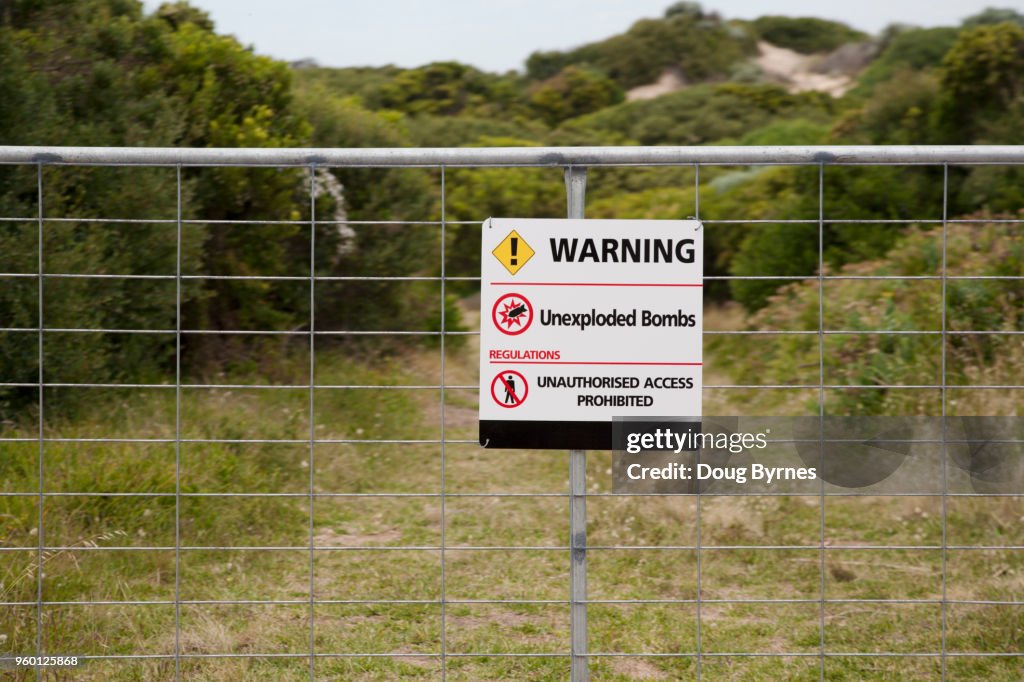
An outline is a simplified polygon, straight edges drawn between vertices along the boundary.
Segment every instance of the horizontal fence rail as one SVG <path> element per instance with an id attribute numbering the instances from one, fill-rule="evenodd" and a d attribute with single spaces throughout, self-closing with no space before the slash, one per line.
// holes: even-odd
<path id="1" fill-rule="evenodd" d="M 31 490 L 0 489 L 0 503 L 34 503 L 35 539 L 9 542 L 0 535 L 0 610 L 35 609 L 33 649 L 10 655 L 66 655 L 49 642 L 61 609 L 144 607 L 174 610 L 160 652 L 131 651 L 126 642 L 109 642 L 112 653 L 88 653 L 78 657 L 89 662 L 154 662 L 166 679 L 193 679 L 187 667 L 199 661 L 299 661 L 316 680 L 330 662 L 389 659 L 412 665 L 427 663 L 442 681 L 461 663 L 473 660 L 525 661 L 564 660 L 564 677 L 583 681 L 602 659 L 681 660 L 692 679 L 718 679 L 713 665 L 720 660 L 768 658 L 816 663 L 815 676 L 824 681 L 836 659 L 934 660 L 944 681 L 948 664 L 975 659 L 1024 661 L 1024 651 L 1010 640 L 1003 651 L 972 651 L 950 640 L 951 608 L 1012 609 L 1018 631 L 1024 602 L 1012 588 L 992 598 L 950 591 L 951 556 L 1001 557 L 995 571 L 1020 571 L 1024 545 L 992 534 L 952 535 L 949 505 L 979 501 L 1019 502 L 1022 494 L 950 491 L 946 446 L 968 442 L 949 435 L 906 441 L 941 446 L 944 455 L 942 488 L 927 492 L 880 493 L 825 489 L 784 492 L 717 491 L 689 493 L 607 492 L 586 478 L 595 474 L 582 451 L 570 451 L 562 489 L 522 492 L 519 480 L 497 490 L 467 491 L 452 464 L 453 454 L 479 445 L 448 423 L 462 393 L 475 397 L 479 386 L 451 376 L 451 343 L 474 341 L 479 331 L 447 328 L 445 302 L 452 283 L 478 283 L 479 276 L 449 274 L 447 229 L 480 223 L 447 217 L 449 169 L 536 168 L 564 170 L 568 215 L 583 218 L 588 168 L 682 167 L 694 170 L 694 218 L 701 219 L 701 168 L 717 166 L 802 166 L 817 170 L 817 218 L 703 219 L 705 225 L 787 225 L 817 227 L 817 271 L 806 275 L 708 275 L 710 281 L 817 282 L 817 329 L 706 329 L 707 337 L 816 338 L 816 361 L 803 378 L 786 384 L 709 381 L 702 388 L 721 392 L 804 391 L 817 400 L 820 417 L 825 415 L 826 391 L 932 391 L 945 418 L 952 391 L 1024 392 L 1024 374 L 965 385 L 950 383 L 946 348 L 950 339 L 1003 336 L 1020 340 L 1021 329 L 951 329 L 946 287 L 1024 280 L 1022 276 L 948 273 L 947 232 L 950 225 L 1024 224 L 1024 215 L 989 218 L 948 216 L 949 168 L 978 165 L 1024 166 L 1023 146 L 810 146 L 275 149 L 253 148 L 117 148 L 0 146 L 0 166 L 21 166 L 37 174 L 38 213 L 30 216 L 0 215 L 0 230 L 7 224 L 31 224 L 38 243 L 34 272 L 12 272 L 0 264 L 0 287 L 12 282 L 38 286 L 36 326 L 0 319 L 0 339 L 38 337 L 36 382 L 0 377 L 0 388 L 38 392 L 31 430 L 17 432 L 0 422 L 0 447 L 32 447 L 36 480 Z M 47 216 L 44 169 L 76 167 L 166 167 L 176 172 L 177 216 L 139 219 Z M 205 220 L 184 215 L 182 170 L 204 167 L 310 169 L 306 220 Z M 313 171 L 326 168 L 426 169 L 440 194 L 440 216 L 423 220 L 337 220 L 318 216 Z M 931 166 L 942 173 L 942 215 L 889 219 L 825 218 L 826 167 L 873 166 Z M 166 226 L 177 233 L 174 269 L 140 274 L 79 273 L 46 269 L 45 235 L 54 226 Z M 183 232 L 186 227 L 310 227 L 308 257 L 297 273 L 226 275 L 188 273 L 183 266 Z M 307 284 L 308 323 L 293 329 L 190 329 L 183 323 L 183 287 L 211 282 Z M 824 238 L 825 225 L 924 226 L 942 230 L 942 262 L 935 273 L 923 275 L 826 273 Z M 318 274 L 316 227 L 427 228 L 440 234 L 438 273 Z M 46 343 L 56 336 L 161 335 L 174 342 L 173 373 L 149 381 L 64 381 L 48 375 Z M 49 324 L 44 289 L 65 282 L 109 282 L 167 283 L 175 302 L 173 326 L 115 328 Z M 391 283 L 439 287 L 439 329 L 327 329 L 317 320 L 318 286 L 334 283 Z M 847 286 L 869 281 L 907 282 L 940 290 L 939 315 L 927 329 L 829 329 L 825 317 L 825 283 Z M 55 599 L 48 597 L 47 563 L 56 557 L 114 556 L 124 560 L 148 554 L 172 555 L 173 584 L 149 597 Z M 52 489 L 47 449 L 68 453 L 97 446 L 173 448 L 173 478 L 162 487 L 132 490 Z M 208 653 L 186 636 L 189 613 L 200 607 L 301 608 L 309 629 L 290 651 L 239 650 Z M 847 384 L 827 379 L 827 344 L 872 334 L 939 342 L 940 368 L 912 383 Z M 184 476 L 202 447 L 266 446 L 302 448 L 299 490 L 192 490 Z M 148 433 L 77 433 L 45 412 L 50 391 L 98 390 L 135 397 L 145 391 L 174 397 L 173 414 Z M 193 378 L 181 360 L 188 342 L 212 336 L 273 339 L 292 344 L 304 364 L 298 378 L 237 381 L 229 376 L 206 382 Z M 173 534 L 75 543 L 47 524 L 45 508 L 97 497 L 112 503 L 173 500 Z M 229 394 L 235 391 L 302 397 L 297 430 L 264 438 L 242 433 L 215 435 L 189 432 L 188 399 L 198 392 Z M 439 346 L 429 377 L 412 384 L 319 376 L 318 359 L 331 341 L 379 342 L 388 339 L 436 342 Z M 400 433 L 323 433 L 315 419 L 328 395 L 352 391 L 363 401 L 368 394 L 437 398 L 434 431 L 422 437 Z M 265 544 L 199 541 L 185 526 L 186 505 L 222 501 L 234 504 L 275 500 L 301 508 L 303 531 Z M 422 539 L 353 539 L 335 543 L 317 534 L 318 505 L 335 501 L 369 506 L 377 501 L 437 503 L 437 532 Z M 386 447 L 393 458 L 433 458 L 436 476 L 419 490 L 336 491 L 322 490 L 316 472 L 332 458 L 321 446 Z M 434 591 L 368 598 L 324 593 L 322 559 L 364 554 L 379 557 L 405 553 L 431 561 Z M 229 567 L 231 552 L 302 556 L 287 595 L 196 597 L 188 571 L 192 558 L 218 552 Z M 389 651 L 335 650 L 318 639 L 337 624 L 322 614 L 323 607 L 428 607 L 434 620 L 420 642 Z M 478 650 L 456 639 L 467 614 L 472 606 L 557 609 L 567 628 L 561 645 L 550 651 Z M 708 645 L 717 624 L 714 609 L 758 605 L 811 608 L 814 631 L 803 649 L 723 650 Z M 694 637 L 670 651 L 614 650 L 592 644 L 596 608 L 644 606 L 693 609 Z M 879 555 L 919 552 L 934 564 L 939 589 L 910 596 L 840 596 L 831 592 L 844 575 L 830 563 L 845 552 Z M 672 597 L 613 597 L 588 594 L 588 565 L 597 555 L 645 552 L 643 561 L 675 552 L 693 556 L 669 577 L 694 581 L 694 590 Z M 935 647 L 903 652 L 882 636 L 871 652 L 831 641 L 830 613 L 860 607 L 932 608 Z M 914 505 L 938 502 L 937 528 L 919 536 L 898 535 L 835 543 L 828 530 L 826 506 L 883 497 Z M 793 553 L 792 566 L 811 566 L 813 589 L 807 596 L 706 595 L 715 556 L 752 557 Z M 703 536 L 712 500 L 728 504 L 788 499 L 814 507 L 815 520 L 799 538 L 767 536 L 763 543 Z M 655 543 L 588 534 L 587 506 L 661 497 L 685 509 L 694 537 Z M 452 536 L 454 525 L 474 512 L 451 507 L 479 501 L 561 505 L 544 520 L 569 532 L 555 539 L 526 539 L 520 544 Z M 535 557 L 559 556 L 564 597 L 531 592 L 522 598 L 501 595 L 496 575 Z M 471 598 L 453 588 L 462 556 L 495 553 L 489 595 Z M 33 583 L 35 599 L 7 595 L 4 574 Z M 32 556 L 31 565 L 17 576 L 9 557 Z M 508 641 L 522 634 L 511 625 L 494 621 Z M 769 443 L 823 443 L 822 439 L 769 439 Z M 623 675 L 668 674 L 660 670 L 628 669 Z M 34 677 L 50 679 L 39 665 Z"/>
<path id="2" fill-rule="evenodd" d="M 476 167 L 501 166 L 564 167 L 577 166 L 726 164 L 730 165 L 789 164 L 806 165 L 831 164 L 1012 164 L 1024 162 L 1024 147 L 1009 145 L 985 146 L 816 146 L 604 147 L 442 148 L 280 149 L 256 148 L 142 148 L 32 147 L 0 146 L 0 163 L 25 164 L 175 165 L 278 166 L 366 166 L 379 167 L 458 166 Z"/>

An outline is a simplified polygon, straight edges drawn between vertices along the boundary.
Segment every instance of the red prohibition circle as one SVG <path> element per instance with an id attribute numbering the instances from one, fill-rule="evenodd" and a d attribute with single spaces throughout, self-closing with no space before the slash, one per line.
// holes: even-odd
<path id="1" fill-rule="evenodd" d="M 496 328 L 504 334 L 513 336 L 521 334 L 531 326 L 534 315 L 534 310 L 530 301 L 517 293 L 508 293 L 498 298 L 492 309 L 492 320 Z M 520 321 L 524 316 L 526 319 L 525 323 Z M 514 315 L 510 314 L 521 311 Z M 518 328 L 513 328 L 514 324 Z"/>
<path id="2" fill-rule="evenodd" d="M 528 383 L 522 374 L 513 370 L 504 370 L 496 375 L 492 380 L 490 389 L 492 398 L 499 406 L 510 409 L 518 407 L 524 403 L 528 395 Z"/>

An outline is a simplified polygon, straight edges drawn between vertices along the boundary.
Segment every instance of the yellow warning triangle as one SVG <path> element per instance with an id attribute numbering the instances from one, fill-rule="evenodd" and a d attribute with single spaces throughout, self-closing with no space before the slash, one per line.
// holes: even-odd
<path id="1" fill-rule="evenodd" d="M 504 238 L 492 252 L 497 259 L 508 271 L 511 275 L 515 275 L 532 257 L 536 253 L 514 229 Z"/>

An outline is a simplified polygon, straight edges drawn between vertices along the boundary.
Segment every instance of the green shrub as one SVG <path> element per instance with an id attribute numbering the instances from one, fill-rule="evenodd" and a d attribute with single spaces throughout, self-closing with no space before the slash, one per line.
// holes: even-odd
<path id="1" fill-rule="evenodd" d="M 821 93 L 790 94 L 777 85 L 728 83 L 716 85 L 697 85 L 650 100 L 629 102 L 569 121 L 562 128 L 571 131 L 595 130 L 617 133 L 628 139 L 649 145 L 662 144 L 696 145 L 720 141 L 726 138 L 736 139 L 775 120 L 801 117 L 810 121 L 827 121 L 836 104 L 830 97 Z"/>
<path id="2" fill-rule="evenodd" d="M 921 70 L 939 67 L 945 55 L 956 40 L 958 31 L 950 27 L 937 27 L 935 28 L 915 28 L 902 31 L 894 35 L 882 52 L 865 70 L 858 78 L 858 84 L 853 93 L 864 96 L 870 95 L 874 88 L 881 83 L 892 79 L 903 69 Z"/>
<path id="3" fill-rule="evenodd" d="M 943 122 L 949 135 L 958 137 L 964 142 L 975 138 L 995 119 L 1004 118 L 1009 112 L 1016 119 L 1020 114 L 1021 94 L 1024 90 L 1024 27 L 1013 23 L 990 24 L 963 31 L 943 60 L 942 85 L 944 100 Z"/>
<path id="4" fill-rule="evenodd" d="M 1009 22 L 1024 26 L 1024 15 L 1014 9 L 1008 8 L 998 8 L 988 7 L 988 8 L 963 20 L 962 25 L 966 28 L 971 28 L 982 25 L 995 24 Z"/>
<path id="5" fill-rule="evenodd" d="M 596 111 L 620 102 L 624 99 L 624 93 L 612 80 L 599 73 L 571 65 L 564 68 L 557 74 L 538 85 L 533 91 L 530 97 L 530 105 L 546 123 L 552 127 L 565 120 Z"/>
<path id="6" fill-rule="evenodd" d="M 934 276 L 942 272 L 943 228 L 911 229 L 885 256 L 826 270 L 826 274 L 860 277 L 828 282 L 823 309 L 825 329 L 851 331 L 908 330 L 933 331 L 941 328 L 940 282 L 908 279 L 870 279 L 881 276 Z M 853 386 L 912 385 L 938 382 L 941 357 L 939 336 L 862 334 L 828 338 L 826 382 Z M 1004 223 L 966 223 L 946 228 L 947 272 L 960 276 L 1020 277 L 1024 272 L 1024 244 L 1014 224 Z M 960 331 L 1024 331 L 1024 302 L 1017 281 L 1010 279 L 950 280 L 947 284 L 947 328 Z M 818 364 L 818 336 L 786 334 L 754 356 L 731 336 L 718 337 L 713 343 L 728 359 L 737 383 L 787 384 L 802 374 L 799 368 Z M 952 385 L 977 383 L 980 376 L 998 364 L 1004 372 L 1014 372 L 1013 363 L 1020 361 L 1020 348 L 1014 337 L 993 335 L 951 335 L 947 352 L 948 383 Z M 766 305 L 747 322 L 752 329 L 814 331 L 819 325 L 819 295 L 816 277 L 786 286 L 766 299 Z M 831 392 L 827 409 L 830 413 L 887 414 L 932 413 L 938 406 L 931 391 L 868 390 Z"/>
<path id="7" fill-rule="evenodd" d="M 534 52 L 526 61 L 527 78 L 534 81 L 544 81 L 570 65 L 592 68 L 606 74 L 621 87 L 626 89 L 655 81 L 665 68 L 679 68 L 690 83 L 727 75 L 734 64 L 743 60 L 754 51 L 754 44 L 745 33 L 736 33 L 716 18 L 685 11 L 674 13 L 662 19 L 644 19 L 637 22 L 624 33 L 565 52 Z"/>
<path id="8" fill-rule="evenodd" d="M 763 40 L 773 44 L 807 54 L 830 51 L 846 43 L 866 40 L 869 36 L 842 23 L 810 17 L 762 16 L 753 21 L 754 27 Z"/>
<path id="9" fill-rule="evenodd" d="M 828 126 L 823 123 L 802 118 L 792 118 L 771 123 L 746 134 L 740 139 L 739 144 L 744 145 L 762 145 L 773 146 L 796 145 L 814 145 L 823 143 L 828 133 Z"/>
<path id="10" fill-rule="evenodd" d="M 293 98 L 292 73 L 286 64 L 257 55 L 231 37 L 216 34 L 207 15 L 183 3 L 168 5 L 148 16 L 136 0 L 19 2 L 0 13 L 0 83 L 6 94 L 0 103 L 0 142 L 20 144 L 180 147 L 300 147 L 311 141 L 310 119 L 317 123 L 316 140 L 328 146 L 403 145 L 399 117 L 371 114 L 356 103 L 305 96 L 300 109 Z M 186 281 L 181 298 L 185 330 L 303 329 L 310 317 L 308 284 L 245 278 L 251 276 L 293 276 L 310 272 L 310 173 L 305 169 L 208 167 L 181 169 L 180 214 L 185 220 L 181 258 L 183 273 L 236 277 Z M 38 213 L 35 168 L 0 168 L 0 210 L 5 217 L 25 217 L 27 222 L 0 226 L 0 272 L 34 273 L 40 247 L 46 273 L 173 276 L 177 263 L 178 186 L 174 168 L 104 168 L 55 165 L 44 170 L 44 215 L 65 221 L 47 221 L 41 247 L 31 222 Z M 430 274 L 439 240 L 432 231 L 396 231 L 394 226 L 353 230 L 344 220 L 425 220 L 438 206 L 428 170 L 418 174 L 376 169 L 347 169 L 336 173 L 341 185 L 317 194 L 315 211 L 338 222 L 316 227 L 317 274 Z M 165 330 L 175 328 L 177 305 L 174 281 L 131 278 L 83 279 L 50 278 L 45 281 L 43 320 L 47 327 Z M 174 360 L 174 334 L 48 334 L 44 357 L 47 379 L 65 382 L 139 382 L 165 380 Z M 386 321 L 392 327 L 426 327 L 429 314 L 405 303 L 406 292 L 393 283 L 374 291 L 334 282 L 317 289 L 320 321 L 358 327 Z M 443 65 L 400 78 L 390 94 L 411 106 L 460 106 L 482 89 L 488 106 L 498 107 L 520 95 L 467 67 L 448 69 Z M 191 336 L 183 349 L 190 367 L 201 372 L 276 356 L 276 342 L 251 342 L 209 334 Z M 33 382 L 38 378 L 36 334 L 13 333 L 0 336 L 0 374 L 5 382 Z M 0 318 L 5 326 L 36 328 L 38 288 L 33 278 L 0 285 Z M 38 396 L 32 390 L 3 390 L 0 398 L 5 414 L 17 413 Z M 348 298 L 372 298 L 373 306 L 338 305 Z M 59 402 L 48 398 L 48 414 L 56 414 Z M 105 222 L 106 217 L 150 222 Z"/>

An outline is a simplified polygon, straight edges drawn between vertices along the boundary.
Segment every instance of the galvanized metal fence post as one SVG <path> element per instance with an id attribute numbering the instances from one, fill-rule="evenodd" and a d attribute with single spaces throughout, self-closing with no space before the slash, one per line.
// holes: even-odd
<path id="1" fill-rule="evenodd" d="M 571 682 L 584 682 L 589 679 L 587 652 L 587 584 L 586 539 L 587 522 L 586 511 L 586 452 L 582 450 L 570 450 L 569 473 L 570 503 L 570 617 L 571 651 Z M 584 215 L 587 169 L 569 166 L 565 170 L 565 180 L 568 218 L 582 219 Z"/>

